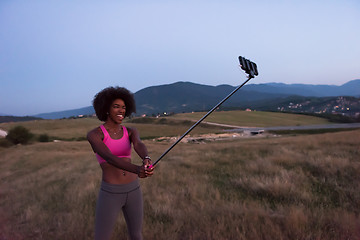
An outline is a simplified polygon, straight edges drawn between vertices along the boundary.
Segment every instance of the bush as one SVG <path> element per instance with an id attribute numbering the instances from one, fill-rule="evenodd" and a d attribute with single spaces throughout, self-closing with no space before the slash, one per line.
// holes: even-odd
<path id="1" fill-rule="evenodd" d="M 146 117 L 141 117 L 137 118 L 134 118 L 130 120 L 129 121 L 129 122 L 134 123 L 138 123 L 149 124 L 154 123 L 155 119 L 154 118 Z"/>
<path id="2" fill-rule="evenodd" d="M 17 126 L 9 130 L 7 137 L 5 138 L 14 144 L 25 144 L 29 142 L 33 136 L 33 135 L 29 130 L 22 126 Z"/>
<path id="3" fill-rule="evenodd" d="M 38 141 L 41 142 L 49 142 L 50 141 L 50 137 L 46 134 L 42 134 L 38 136 Z"/>

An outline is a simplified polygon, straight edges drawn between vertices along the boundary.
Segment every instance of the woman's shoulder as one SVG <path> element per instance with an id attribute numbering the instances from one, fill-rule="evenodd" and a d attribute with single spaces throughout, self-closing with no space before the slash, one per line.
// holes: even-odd
<path id="1" fill-rule="evenodd" d="M 100 126 L 97 127 L 91 130 L 87 133 L 87 134 L 88 139 L 90 137 L 103 137 L 103 133 Z"/>
<path id="2" fill-rule="evenodd" d="M 128 132 L 129 136 L 130 135 L 134 133 L 137 133 L 138 132 L 136 128 L 134 127 L 124 126 Z"/>

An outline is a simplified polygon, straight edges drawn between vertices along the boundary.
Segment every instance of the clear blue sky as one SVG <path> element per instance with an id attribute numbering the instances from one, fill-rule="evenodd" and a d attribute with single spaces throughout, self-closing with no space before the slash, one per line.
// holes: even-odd
<path id="1" fill-rule="evenodd" d="M 127 88 L 134 92 L 149 86 L 173 83 L 179 81 L 188 81 L 215 86 L 221 84 L 238 85 L 246 79 L 246 75 L 239 69 L 237 57 L 241 55 L 257 63 L 260 74 L 251 83 L 273 82 L 341 85 L 351 80 L 360 78 L 360 0 L 292 0 L 286 1 L 244 0 L 192 0 L 175 1 L 167 0 L 138 1 L 118 0 L 95 1 L 25 0 L 0 0 L 0 113 L 20 116 L 66 110 L 89 106 L 95 93 L 108 86 L 119 85 Z"/>

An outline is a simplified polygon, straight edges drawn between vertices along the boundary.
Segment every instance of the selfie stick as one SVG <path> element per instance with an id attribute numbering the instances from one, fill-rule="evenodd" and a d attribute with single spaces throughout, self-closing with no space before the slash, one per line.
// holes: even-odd
<path id="1" fill-rule="evenodd" d="M 149 167 L 154 167 L 165 155 L 189 133 L 198 125 L 209 115 L 228 99 L 236 92 L 241 88 L 252 78 L 253 78 L 258 75 L 257 65 L 249 60 L 239 56 L 240 67 L 248 74 L 248 79 L 239 86 L 234 90 L 227 96 L 216 105 L 207 113 L 191 127 L 170 147 Z"/>

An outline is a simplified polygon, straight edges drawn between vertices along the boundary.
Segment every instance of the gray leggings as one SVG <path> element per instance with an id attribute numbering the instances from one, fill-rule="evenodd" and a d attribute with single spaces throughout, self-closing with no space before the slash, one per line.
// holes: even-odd
<path id="1" fill-rule="evenodd" d="M 142 235 L 143 207 L 143 203 L 142 194 L 138 179 L 128 184 L 110 184 L 102 181 L 96 206 L 95 233 L 95 240 L 107 240 L 111 238 L 111 235 L 120 210 L 122 211 L 127 224 L 127 227 L 130 239 L 135 240 L 142 239 Z"/>

